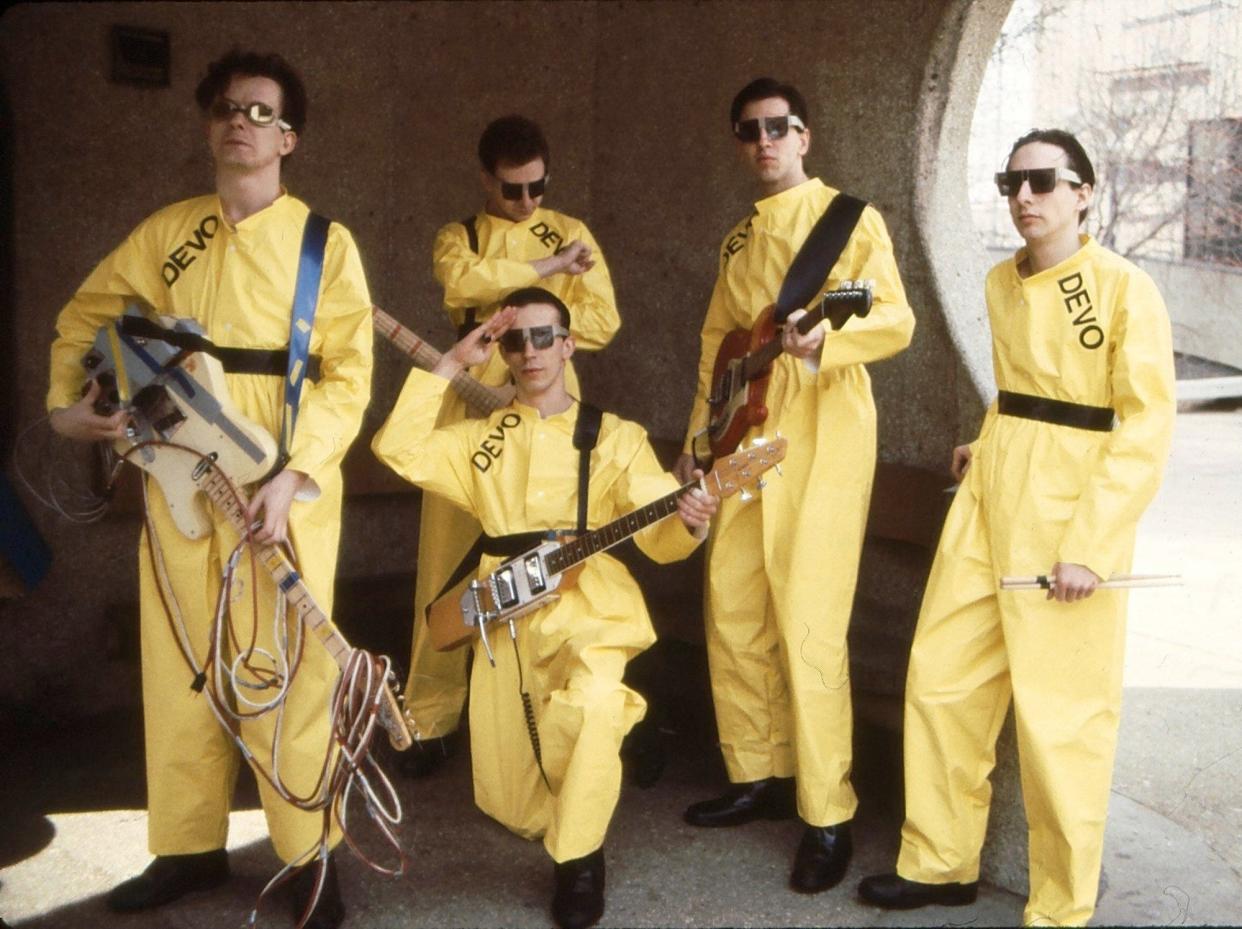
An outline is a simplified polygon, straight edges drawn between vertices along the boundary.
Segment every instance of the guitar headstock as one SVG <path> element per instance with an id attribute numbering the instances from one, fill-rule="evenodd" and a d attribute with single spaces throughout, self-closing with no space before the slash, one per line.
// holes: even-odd
<path id="1" fill-rule="evenodd" d="M 779 436 L 773 439 L 756 438 L 748 448 L 741 449 L 725 458 L 716 461 L 710 473 L 705 476 L 704 481 L 709 491 L 722 499 L 742 491 L 744 499 L 748 496 L 747 485 L 753 483 L 762 486 L 759 476 L 780 464 L 786 454 L 789 439 Z"/>
<path id="2" fill-rule="evenodd" d="M 832 329 L 839 330 L 851 316 L 866 317 L 870 312 L 873 296 L 874 280 L 842 281 L 836 290 L 825 292 L 822 297 L 821 310 L 823 317 L 829 321 Z"/>

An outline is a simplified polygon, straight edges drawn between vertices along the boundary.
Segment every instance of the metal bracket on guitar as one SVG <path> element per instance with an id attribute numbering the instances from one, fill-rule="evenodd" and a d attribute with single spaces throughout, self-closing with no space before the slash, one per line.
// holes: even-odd
<path id="1" fill-rule="evenodd" d="M 485 652 L 492 667 L 496 666 L 494 654 L 487 634 L 487 623 L 495 619 L 500 614 L 484 609 L 482 595 L 487 589 L 486 584 L 476 579 L 468 585 L 464 599 L 468 598 L 472 603 L 473 609 L 463 609 L 463 619 L 466 625 L 475 625 L 478 630 Z"/>

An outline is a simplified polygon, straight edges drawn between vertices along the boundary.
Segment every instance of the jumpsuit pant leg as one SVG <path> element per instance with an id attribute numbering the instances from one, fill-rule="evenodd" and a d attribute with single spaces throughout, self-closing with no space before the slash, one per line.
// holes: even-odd
<path id="1" fill-rule="evenodd" d="M 442 498 L 426 492 L 422 497 L 410 668 L 405 690 L 405 706 L 415 725 L 417 739 L 441 738 L 458 729 L 467 693 L 467 668 L 470 657 L 469 647 L 441 653 L 431 645 L 425 614 L 426 607 L 435 600 L 481 531 L 477 521 Z"/>
<path id="2" fill-rule="evenodd" d="M 195 660 L 201 667 L 207 655 L 222 567 L 237 539 L 231 528 L 217 523 L 211 536 L 198 540 L 185 539 L 172 525 L 162 498 L 157 489 L 148 496 L 170 587 L 162 599 L 145 532 L 141 545 L 140 588 L 142 599 L 143 678 L 149 805 L 149 842 L 153 855 L 188 854 L 223 847 L 227 837 L 228 815 L 240 757 L 235 745 L 210 708 L 207 695 L 190 689 L 193 674 L 183 657 L 164 609 L 165 601 L 184 621 Z M 330 745 L 329 703 L 339 669 L 314 636 L 305 639 L 302 660 L 286 700 L 279 751 L 279 773 L 292 794 L 311 797 Z M 299 809 L 278 795 L 261 775 L 255 774 L 274 849 L 284 862 L 294 862 L 315 849 L 323 827 L 323 814 Z M 275 586 L 260 564 L 255 581 L 244 553 L 238 565 L 231 608 L 240 639 L 246 643 L 257 621 L 257 645 L 273 651 Z M 240 723 L 242 737 L 258 765 L 271 772 L 276 716 L 270 715 Z M 339 831 L 333 823 L 329 845 L 339 843 Z"/>
<path id="3" fill-rule="evenodd" d="M 731 497 L 721 501 L 707 553 L 705 607 L 707 649 L 714 706 L 722 754 L 730 781 L 739 784 L 771 777 L 791 777 L 794 773 L 791 708 L 786 668 L 764 562 L 762 507 Z"/>
<path id="4" fill-rule="evenodd" d="M 995 764 L 995 743 L 1008 708 L 1011 692 L 1008 656 L 1001 621 L 983 511 L 975 499 L 959 495 L 947 519 L 927 586 L 912 648 L 907 678 L 904 727 L 905 814 L 897 871 L 903 878 L 926 883 L 971 882 L 977 880 L 992 791 L 989 776 Z M 957 493 L 970 494 L 966 484 Z"/>
<path id="5" fill-rule="evenodd" d="M 1000 597 L 1014 601 L 1014 609 L 1006 609 L 1006 637 L 1010 649 L 1022 788 L 1029 828 L 1030 894 L 1023 918 L 1027 925 L 1085 925 L 1095 909 L 1120 713 L 1124 651 L 1126 590 L 1104 590 L 1072 605 L 1046 601 L 1041 595 L 1002 591 Z"/>

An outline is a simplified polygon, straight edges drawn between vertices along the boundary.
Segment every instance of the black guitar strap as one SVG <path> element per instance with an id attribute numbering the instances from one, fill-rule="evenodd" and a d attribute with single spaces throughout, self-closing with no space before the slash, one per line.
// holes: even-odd
<path id="1" fill-rule="evenodd" d="M 838 193 L 814 227 L 790 265 L 787 271 L 775 304 L 774 322 L 782 324 L 792 312 L 810 303 L 840 257 L 866 206 L 867 202 L 843 193 Z"/>
<path id="2" fill-rule="evenodd" d="M 461 220 L 461 224 L 465 227 L 469 247 L 475 254 L 479 254 L 479 241 L 475 218 L 473 215 Z M 465 311 L 465 317 L 463 322 L 458 328 L 457 336 L 459 340 L 471 331 L 478 325 L 477 318 L 478 307 L 468 307 Z"/>
<path id="3" fill-rule="evenodd" d="M 498 537 L 481 534 L 463 557 L 444 586 L 432 600 L 437 600 L 451 590 L 469 574 L 476 572 L 483 554 L 515 557 L 544 541 L 555 537 L 555 532 L 528 532 Z M 577 528 L 580 533 L 586 531 L 590 454 L 597 442 L 603 411 L 590 404 L 581 401 L 573 438 L 574 447 L 579 451 L 578 512 Z M 430 610 L 430 601 L 424 611 Z"/>

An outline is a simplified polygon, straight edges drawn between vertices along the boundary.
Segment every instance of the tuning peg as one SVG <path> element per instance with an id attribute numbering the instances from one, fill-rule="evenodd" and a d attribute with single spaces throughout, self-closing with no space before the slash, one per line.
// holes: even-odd
<path id="1" fill-rule="evenodd" d="M 767 438 L 761 435 L 753 438 L 751 443 L 751 447 L 761 447 L 767 444 Z"/>
<path id="2" fill-rule="evenodd" d="M 754 498 L 754 494 L 750 492 L 748 488 L 744 488 L 739 492 L 739 497 L 742 502 L 749 502 Z"/>
<path id="3" fill-rule="evenodd" d="M 765 488 L 767 483 L 765 479 L 759 478 L 756 482 L 756 489 L 761 491 Z"/>
<path id="4" fill-rule="evenodd" d="M 860 283 L 863 288 L 867 290 L 874 290 L 876 282 L 875 279 L 869 279 Z"/>
<path id="5" fill-rule="evenodd" d="M 783 476 L 783 472 L 780 463 L 776 463 L 772 466 L 778 476 Z"/>

